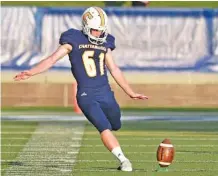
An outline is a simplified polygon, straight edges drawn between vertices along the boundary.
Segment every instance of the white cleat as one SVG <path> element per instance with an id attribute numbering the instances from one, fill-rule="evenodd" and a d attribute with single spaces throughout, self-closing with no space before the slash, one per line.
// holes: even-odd
<path id="1" fill-rule="evenodd" d="M 125 161 L 121 163 L 121 164 L 118 168 L 118 170 L 129 172 L 130 172 L 134 169 L 132 169 L 132 165 L 130 161 L 129 160 L 125 160 Z"/>

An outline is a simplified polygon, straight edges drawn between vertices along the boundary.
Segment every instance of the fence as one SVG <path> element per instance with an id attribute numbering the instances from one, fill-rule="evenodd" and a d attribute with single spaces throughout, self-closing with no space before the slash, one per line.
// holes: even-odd
<path id="1" fill-rule="evenodd" d="M 199 71 L 218 72 L 218 9 L 160 9 L 106 8 L 105 10 L 109 17 L 110 26 L 109 30 L 116 38 L 116 44 L 117 48 L 114 52 L 114 57 L 119 67 L 124 70 L 163 71 L 167 71 L 171 70 L 176 71 Z M 70 28 L 75 28 L 80 29 L 81 25 L 81 15 L 85 9 L 81 8 L 46 8 L 24 7 L 2 7 L 1 12 L 2 16 L 1 20 L 2 26 L 2 46 L 1 61 L 2 69 L 26 69 L 37 63 L 53 52 L 58 45 L 59 38 L 61 33 Z M 69 69 L 70 65 L 68 59 L 68 55 L 55 65 L 54 69 Z"/>

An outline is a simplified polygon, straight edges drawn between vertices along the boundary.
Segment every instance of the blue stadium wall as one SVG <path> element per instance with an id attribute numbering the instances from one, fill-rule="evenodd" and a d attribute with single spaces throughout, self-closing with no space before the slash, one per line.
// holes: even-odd
<path id="1" fill-rule="evenodd" d="M 120 68 L 124 70 L 151 71 L 183 71 L 206 72 L 218 72 L 218 9 L 157 9 L 113 8 L 104 8 L 109 17 L 109 32 L 116 37 L 116 49 L 113 54 L 116 62 Z M 47 8 L 25 7 L 1 7 L 1 17 L 2 38 L 1 69 L 20 70 L 27 69 L 36 64 L 54 51 L 58 47 L 60 34 L 70 28 L 81 29 L 81 18 L 84 8 Z M 67 70 L 71 67 L 67 55 L 55 65 L 53 69 L 63 70 Z"/>

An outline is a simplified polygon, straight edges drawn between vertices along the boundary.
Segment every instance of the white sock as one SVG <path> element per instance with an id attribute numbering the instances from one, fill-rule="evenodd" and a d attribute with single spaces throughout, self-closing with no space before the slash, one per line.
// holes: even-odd
<path id="1" fill-rule="evenodd" d="M 115 156 L 121 163 L 126 160 L 128 159 L 124 156 L 124 155 L 120 147 L 116 147 L 111 151 Z"/>

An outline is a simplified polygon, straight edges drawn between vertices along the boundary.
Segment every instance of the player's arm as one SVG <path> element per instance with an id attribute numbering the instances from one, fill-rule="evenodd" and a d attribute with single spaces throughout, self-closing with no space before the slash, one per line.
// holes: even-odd
<path id="1" fill-rule="evenodd" d="M 58 60 L 62 58 L 66 55 L 71 52 L 72 48 L 72 46 L 68 44 L 65 44 L 58 47 L 58 48 L 53 54 L 49 56 L 45 59 L 40 62 L 34 67 L 29 70 L 24 71 L 16 75 L 14 78 L 15 81 L 23 80 L 27 79 L 32 76 L 36 75 L 45 71 L 52 67 Z"/>
<path id="2" fill-rule="evenodd" d="M 146 99 L 149 98 L 141 94 L 135 93 L 130 86 L 125 78 L 123 74 L 119 68 L 115 63 L 112 56 L 112 52 L 109 48 L 108 51 L 106 55 L 105 61 L 106 65 L 110 72 L 112 76 L 120 87 L 124 90 L 126 94 L 130 96 L 131 98 L 136 99 Z"/>

